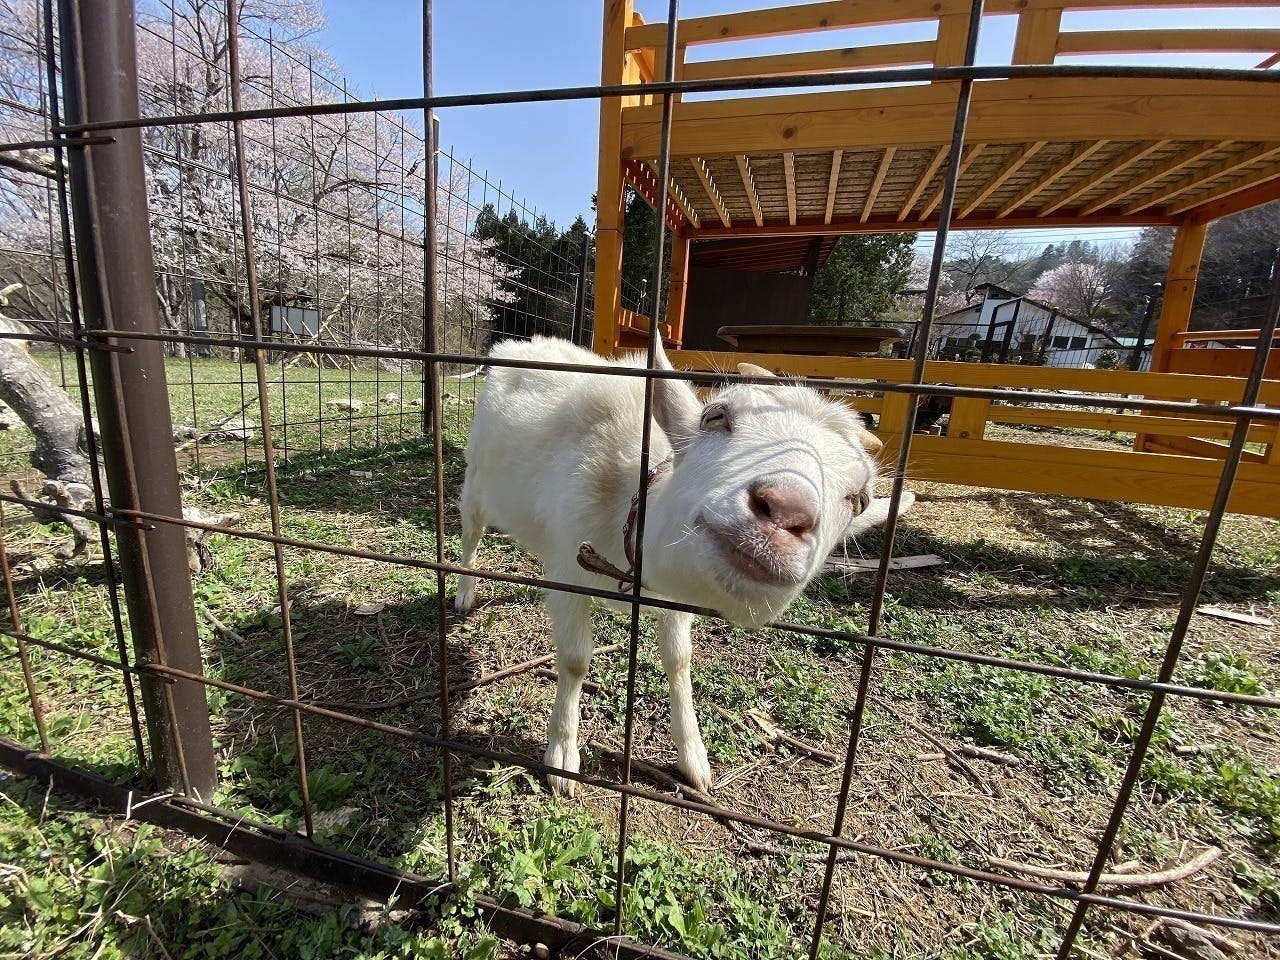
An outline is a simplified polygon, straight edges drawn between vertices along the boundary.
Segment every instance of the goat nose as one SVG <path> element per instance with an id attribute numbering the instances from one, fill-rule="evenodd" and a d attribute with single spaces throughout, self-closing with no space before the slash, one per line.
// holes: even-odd
<path id="1" fill-rule="evenodd" d="M 748 500 L 751 511 L 759 519 L 802 540 L 817 526 L 817 511 L 812 499 L 801 488 L 788 484 L 782 485 L 766 480 L 753 482 L 748 489 Z"/>

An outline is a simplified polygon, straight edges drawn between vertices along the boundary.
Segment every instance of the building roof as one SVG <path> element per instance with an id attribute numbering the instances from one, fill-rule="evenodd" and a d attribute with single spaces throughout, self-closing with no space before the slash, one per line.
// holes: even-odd
<path id="1" fill-rule="evenodd" d="M 1026 296 L 1019 297 L 1011 294 L 1006 298 L 999 298 L 1003 304 L 1020 300 L 1034 305 L 1046 311 L 1056 312 L 1059 319 L 1063 319 L 1082 327 L 1094 334 L 1105 338 L 1117 347 L 1124 345 L 1115 337 L 1096 323 L 1077 319 L 1051 305 Z M 942 315 L 936 319 L 955 317 L 972 310 L 980 310 L 985 300 L 975 302 Z M 981 284 L 973 290 L 983 290 L 1009 292 L 992 284 Z"/>

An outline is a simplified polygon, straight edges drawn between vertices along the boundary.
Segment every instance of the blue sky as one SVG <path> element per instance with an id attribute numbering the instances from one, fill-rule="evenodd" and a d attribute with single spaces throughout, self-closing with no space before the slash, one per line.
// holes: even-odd
<path id="1" fill-rule="evenodd" d="M 599 81 L 601 0 L 563 0 L 535 3 L 524 0 L 435 0 L 435 89 L 442 94 L 590 84 Z M 579 212 L 590 221 L 590 198 L 596 182 L 597 106 L 594 100 L 562 103 L 461 108 L 441 112 L 442 142 L 509 189 L 565 228 Z M 329 27 L 318 40 L 329 50 L 361 96 L 397 97 L 421 95 L 421 5 L 415 0 L 323 0 Z M 691 60 L 931 38 L 932 24 L 907 24 L 690 48 Z M 1275 26 L 1277 9 L 1220 9 L 1211 24 L 1200 11 L 1104 11 L 1067 13 L 1063 29 L 1234 26 Z M 1008 63 L 1015 24 L 1014 17 L 987 17 L 979 53 L 981 63 Z M 681 16 L 695 16 L 775 5 L 766 0 L 683 0 Z M 1250 55 L 1183 56 L 1178 63 L 1252 67 L 1261 57 Z M 648 21 L 666 18 L 666 2 L 642 0 L 636 6 Z M 1157 62 L 1143 57 L 1077 57 L 1068 62 Z M 1093 230 L 1080 234 L 1093 240 L 1133 235 Z M 1037 234 L 1037 245 L 1069 234 Z"/>

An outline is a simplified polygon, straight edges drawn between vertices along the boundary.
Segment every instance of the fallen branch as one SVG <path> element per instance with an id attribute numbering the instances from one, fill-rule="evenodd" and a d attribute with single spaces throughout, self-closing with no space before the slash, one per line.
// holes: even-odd
<path id="1" fill-rule="evenodd" d="M 744 712 L 743 716 L 751 719 L 759 728 L 766 743 L 782 743 L 799 752 L 832 765 L 839 763 L 841 758 L 836 754 L 810 744 L 791 734 L 778 725 L 772 717 L 757 709 L 750 709 Z M 716 706 L 716 711 L 723 717 L 733 723 L 744 725 L 742 718 L 724 708 Z"/>
<path id="2" fill-rule="evenodd" d="M 949 761 L 969 779 L 972 783 L 985 791 L 990 790 L 976 770 L 953 749 L 949 746 L 909 718 L 899 715 L 900 720 L 924 738 L 944 754 Z"/>
<path id="3" fill-rule="evenodd" d="M 1100 876 L 1097 885 L 1121 889 L 1146 889 L 1180 881 L 1204 870 L 1223 856 L 1221 848 L 1211 847 L 1185 863 L 1158 872 L 1138 873 L 1105 873 Z M 1021 863 L 992 857 L 987 862 L 990 868 L 1017 873 L 1067 884 L 1083 884 L 1087 882 L 1089 873 L 1079 871 L 1069 871 Z"/>

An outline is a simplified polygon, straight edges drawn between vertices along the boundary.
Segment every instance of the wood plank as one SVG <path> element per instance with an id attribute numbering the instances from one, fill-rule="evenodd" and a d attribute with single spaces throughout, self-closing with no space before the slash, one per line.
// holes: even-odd
<path id="1" fill-rule="evenodd" d="M 1269 627 L 1273 626 L 1275 622 L 1271 619 L 1250 613 L 1235 611 L 1212 605 L 1204 605 L 1196 608 L 1196 613 L 1247 625 Z"/>
<path id="2" fill-rule="evenodd" d="M 955 398 L 952 402 L 946 436 L 964 439 L 982 439 L 985 434 L 985 428 L 991 408 L 991 401 L 972 398 Z"/>
<path id="3" fill-rule="evenodd" d="M 994 406 L 987 417 L 988 422 L 1017 425 L 1052 427 L 1066 429 L 1081 429 L 1132 434 L 1157 433 L 1166 436 L 1194 437 L 1208 439 L 1229 440 L 1235 428 L 1232 421 L 1135 414 L 1103 412 L 1088 410 L 1034 407 Z M 1274 427 L 1254 427 L 1250 429 L 1250 442 L 1266 442 L 1268 432 L 1274 433 Z"/>
<path id="4" fill-rule="evenodd" d="M 965 0 L 827 0 L 771 8 L 680 19 L 677 36 L 681 42 L 694 45 L 712 42 L 773 36 L 883 24 L 905 23 L 967 13 L 972 5 Z M 983 10 L 990 15 L 1019 13 L 1024 10 L 1060 10 L 1065 5 L 1073 9 L 1156 8 L 1169 7 L 1168 0 L 1071 0 L 1067 5 L 1061 0 L 987 0 Z M 666 22 L 656 22 L 632 27 L 626 31 L 626 48 L 631 50 L 649 47 L 662 48 L 666 41 Z M 1274 0 L 1196 0 L 1188 5 L 1206 8 L 1274 5 Z"/>
<path id="5" fill-rule="evenodd" d="M 1047 145 L 1047 141 L 1041 140 L 1024 147 L 1009 163 L 978 192 L 960 212 L 959 218 L 963 218 L 973 212 L 984 201 Z"/>
<path id="6" fill-rule="evenodd" d="M 1183 193 L 1189 193 L 1254 164 L 1263 163 L 1280 155 L 1280 143 L 1262 143 L 1229 160 L 1225 160 L 1200 175 L 1191 175 L 1180 182 L 1177 189 L 1170 196 L 1179 196 Z M 1180 212 L 1204 204 L 1228 193 L 1234 193 L 1239 187 L 1232 183 L 1218 184 L 1222 192 L 1216 195 L 1211 191 L 1198 192 L 1194 200 L 1184 200 L 1169 206 L 1170 212 Z M 1267 179 L 1264 174 L 1260 179 Z"/>
<path id="7" fill-rule="evenodd" d="M 600 131 L 598 161 L 596 247 L 595 263 L 593 348 L 598 354 L 611 355 L 617 349 L 621 300 L 622 238 L 625 199 L 621 163 L 622 125 L 623 111 L 621 98 L 601 98 L 599 103 Z M 622 82 L 626 69 L 625 61 L 624 30 L 632 23 L 633 7 L 631 0 L 608 0 L 603 6 L 601 67 L 601 83 L 613 85 Z"/>
<path id="8" fill-rule="evenodd" d="M 1166 211 L 1175 214 L 1182 213 L 1253 185 L 1269 181 L 1280 175 L 1280 168 L 1267 168 L 1255 175 L 1245 176 L 1235 181 L 1228 181 L 1206 191 L 1198 193 L 1192 198 L 1185 199 L 1174 206 L 1169 207 Z M 1280 144 L 1273 149 L 1265 151 L 1258 159 L 1280 156 Z M 1208 180 L 1217 180 L 1218 176 L 1212 176 Z"/>
<path id="9" fill-rule="evenodd" d="M 784 174 L 789 224 L 795 225 L 797 216 L 796 201 L 795 166 L 794 154 L 790 152 L 783 153 Z"/>
<path id="10" fill-rule="evenodd" d="M 867 222 L 873 209 L 880 190 L 888 172 L 895 154 L 895 148 L 889 147 L 885 151 L 880 161 L 865 199 L 860 219 L 863 224 Z"/>
<path id="11" fill-rule="evenodd" d="M 648 203 L 650 207 L 656 209 L 658 201 L 658 182 L 656 164 L 648 161 L 641 163 L 627 159 L 622 165 L 624 177 Z M 684 231 L 697 221 L 677 202 L 678 186 L 671 177 L 668 187 L 666 218 L 672 231 Z"/>
<path id="12" fill-rule="evenodd" d="M 909 194 L 897 217 L 899 221 L 905 220 L 914 206 L 935 175 L 949 153 L 948 147 L 942 147 L 937 150 L 924 171 Z"/>
<path id="13" fill-rule="evenodd" d="M 1153 142 L 1137 144 L 1113 160 L 1097 172 L 1093 173 L 1049 204 L 1037 211 L 1037 217 L 1046 216 L 1076 199 L 1117 174 L 1129 168 L 1154 152 L 1166 146 L 1171 141 L 1161 140 Z"/>
<path id="14" fill-rule="evenodd" d="M 1125 213 L 1136 212 L 1164 201 L 1208 184 L 1250 165 L 1280 155 L 1280 144 L 1275 143 L 1267 144 L 1263 143 L 1253 147 L 1233 157 L 1225 159 L 1207 171 L 1193 172 L 1160 192 L 1143 199 L 1127 207 Z M 1187 209 L 1197 204 L 1193 202 L 1185 205 L 1182 209 Z"/>
<path id="15" fill-rule="evenodd" d="M 1227 195 L 1214 199 L 1205 199 L 1197 198 L 1196 206 L 1183 211 L 1188 221 L 1205 223 L 1268 203 L 1280 200 L 1280 169 L 1273 177 L 1256 180 L 1250 178 L 1248 183 L 1239 185 L 1238 189 Z"/>
<path id="16" fill-rule="evenodd" d="M 935 66 L 959 66 L 964 65 L 970 16 L 970 11 L 962 14 L 951 14 L 940 17 L 938 21 L 936 47 L 934 60 Z"/>
<path id="17" fill-rule="evenodd" d="M 874 215 L 864 224 L 857 215 L 834 217 L 830 224 L 824 224 L 822 216 L 798 217 L 795 226 L 788 223 L 785 217 L 766 221 L 760 228 L 748 219 L 735 220 L 733 228 L 728 229 L 717 223 L 705 223 L 696 233 L 699 239 L 735 236 L 775 237 L 907 232 L 936 229 L 939 217 L 935 214 L 926 219 L 915 217 L 901 221 L 894 216 Z M 1039 228 L 1050 227 L 1080 227 L 1081 219 L 1069 213 L 1040 218 L 1030 216 L 1010 217 L 1000 220 L 979 211 L 956 224 L 966 230 Z M 1098 213 L 1087 219 L 1088 227 L 1105 227 L 1177 226 L 1184 218 L 1170 216 L 1157 209 L 1129 216 Z"/>
<path id="18" fill-rule="evenodd" d="M 1057 163 L 1037 181 L 1029 185 L 1018 195 L 1006 203 L 996 214 L 997 218 L 1004 218 L 1067 174 L 1077 166 L 1108 144 L 1109 140 L 1098 140 L 1079 147 L 1068 156 Z"/>
<path id="19" fill-rule="evenodd" d="M 1143 29 L 1075 31 L 1059 33 L 1056 51 L 1061 54 L 1099 54 L 1159 51 L 1202 52 L 1236 51 L 1251 52 L 1269 52 L 1280 49 L 1280 30 L 1253 28 L 1209 28 L 1205 29 Z"/>
<path id="20" fill-rule="evenodd" d="M 1206 224 L 1182 224 L 1176 232 L 1166 279 L 1158 324 L 1152 349 L 1151 369 L 1156 372 L 1167 371 L 1174 333 L 1187 330 L 1206 236 Z"/>
<path id="21" fill-rule="evenodd" d="M 1085 393 L 1122 394 L 1155 399 L 1195 399 L 1209 403 L 1239 403 L 1242 385 L 1239 378 L 1116 370 L 1045 367 L 951 361 L 927 361 L 924 382 L 980 387 L 1002 387 L 1032 390 L 1071 390 Z M 841 357 L 688 350 L 673 353 L 670 358 L 676 368 L 709 371 L 735 369 L 738 362 L 750 362 L 779 374 L 847 379 L 851 381 L 910 382 L 913 364 L 912 360 L 863 357 Z M 1262 385 L 1259 402 L 1267 405 L 1280 404 L 1280 381 L 1267 380 Z"/>
<path id="22" fill-rule="evenodd" d="M 984 440 L 961 440 L 949 437 L 915 436 L 907 474 L 913 479 L 1095 499 L 1125 501 L 1206 510 L 1213 501 L 1222 462 L 1199 457 L 1102 450 Z M 1274 517 L 1280 507 L 1280 475 L 1272 464 L 1243 463 L 1227 507 L 1230 512 Z M 896 437 L 886 441 L 885 456 L 895 456 Z"/>
<path id="23" fill-rule="evenodd" d="M 824 217 L 824 223 L 831 223 L 833 215 L 837 189 L 842 160 L 843 150 L 837 149 L 833 151 L 831 169 L 829 178 L 827 198 Z"/>
<path id="24" fill-rule="evenodd" d="M 1098 210 L 1112 205 L 1130 195 L 1210 155 L 1231 145 L 1230 140 L 1224 143 L 1214 142 L 1194 145 L 1174 157 L 1155 166 L 1142 170 L 1137 177 L 1081 208 L 1079 212 L 1086 216 Z"/>
<path id="25" fill-rule="evenodd" d="M 681 186 L 672 177 L 669 184 L 669 195 L 694 229 L 698 229 L 701 225 L 700 216 Z"/>
<path id="26" fill-rule="evenodd" d="M 674 236 L 671 241 L 671 255 L 669 271 L 669 286 L 665 317 L 672 339 L 678 344 L 682 342 L 687 298 L 688 277 L 691 240 L 687 237 Z"/>
<path id="27" fill-rule="evenodd" d="M 752 212 L 754 220 L 757 226 L 763 226 L 763 217 L 755 185 L 748 158 L 743 155 L 737 155 L 736 160 L 742 181 Z"/>
<path id="28" fill-rule="evenodd" d="M 929 64 L 934 62 L 935 41 L 920 41 L 772 55 L 717 60 L 688 62 L 685 66 L 683 80 L 721 79 L 760 76 L 786 76 L 814 72 L 841 72 L 869 68 Z"/>
<path id="29" fill-rule="evenodd" d="M 1055 57 L 1062 13 L 1061 8 L 1045 9 L 1026 9 L 1019 15 L 1012 60 L 1012 64 L 1052 64 Z"/>
<path id="30" fill-rule="evenodd" d="M 1063 78 L 992 81 L 975 85 L 966 138 L 971 142 L 1007 142 L 1013 130 L 1024 141 L 1154 140 L 1192 142 L 1211 140 L 1280 141 L 1280 116 L 1271 85 L 1234 80 L 1158 81 Z M 674 156 L 726 156 L 761 153 L 937 146 L 949 143 L 953 125 L 954 93 L 946 84 L 923 84 L 845 91 L 677 103 L 672 145 Z M 661 121 L 661 108 L 635 107 L 624 111 L 624 156 L 657 157 Z"/>
<path id="31" fill-rule="evenodd" d="M 873 573 L 879 570 L 880 560 L 877 558 L 858 558 L 840 557 L 832 555 L 823 563 L 826 569 L 856 573 Z M 947 562 L 935 554 L 924 554 L 890 558 L 889 570 L 906 570 L 926 568 L 943 565 Z"/>
<path id="32" fill-rule="evenodd" d="M 968 168 L 974 160 L 984 152 L 986 143 L 974 143 L 966 146 L 963 151 L 957 177 L 957 191 L 959 187 L 959 183 Z M 945 178 L 931 200 L 921 211 L 922 218 L 928 218 L 933 211 L 941 202 L 945 194 L 946 184 Z"/>
<path id="33" fill-rule="evenodd" d="M 731 227 L 731 219 L 712 177 L 711 172 L 702 157 L 696 157 L 691 159 L 691 165 L 702 183 L 705 191 L 722 223 L 727 228 Z"/>

